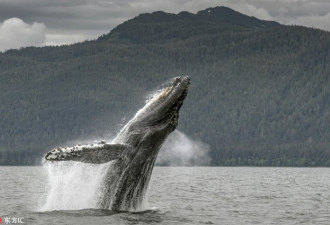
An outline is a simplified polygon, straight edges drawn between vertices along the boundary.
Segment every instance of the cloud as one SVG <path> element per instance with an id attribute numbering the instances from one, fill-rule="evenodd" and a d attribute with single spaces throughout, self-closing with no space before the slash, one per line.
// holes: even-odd
<path id="1" fill-rule="evenodd" d="M 39 46 L 45 43 L 45 33 L 46 27 L 44 24 L 35 22 L 31 25 L 26 23 L 22 20 L 18 18 L 13 18 L 5 20 L 3 23 L 0 23 L 0 51 L 2 51 L 10 49 L 14 49 L 27 46 Z"/>
<path id="2" fill-rule="evenodd" d="M 60 31 L 53 31 L 47 32 L 46 37 L 45 45 L 55 46 L 62 45 L 66 45 L 81 42 L 88 40 L 93 40 L 97 36 L 93 35 L 89 35 L 88 33 L 72 31 L 73 32 L 62 31 L 58 30 Z"/>
<path id="3" fill-rule="evenodd" d="M 330 31 L 330 22 L 329 24 L 330 18 L 330 13 L 329 13 L 323 16 L 316 16 L 310 15 L 312 16 L 299 17 L 294 20 L 294 24 L 299 25 L 301 25 L 309 27 L 317 28 Z"/>
<path id="4" fill-rule="evenodd" d="M 206 166 L 210 165 L 211 159 L 209 155 L 210 147 L 206 144 L 200 141 L 193 140 L 186 135 L 182 132 L 176 130 L 168 137 L 161 150 L 157 158 L 156 164 L 160 165 L 179 166 Z"/>
<path id="5" fill-rule="evenodd" d="M 328 14 L 330 10 L 330 2 L 326 0 L 259 0 L 230 0 L 232 1 L 227 1 L 226 5 L 234 9 L 251 16 L 254 16 L 261 19 L 272 20 L 288 25 L 299 25 L 318 28 L 326 30 L 330 30 L 329 18 Z"/>

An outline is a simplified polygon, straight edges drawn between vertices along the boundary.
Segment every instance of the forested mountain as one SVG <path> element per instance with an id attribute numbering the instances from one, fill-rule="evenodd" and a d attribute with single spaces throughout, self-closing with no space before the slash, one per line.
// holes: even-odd
<path id="1" fill-rule="evenodd" d="M 128 119 L 144 104 L 145 96 L 160 84 L 177 75 L 189 75 L 191 79 L 191 88 L 182 109 L 178 128 L 193 138 L 209 144 L 211 148 L 212 165 L 330 166 L 330 34 L 325 31 L 297 26 L 286 26 L 244 15 L 225 7 L 208 8 L 195 14 L 187 12 L 172 14 L 161 12 L 140 15 L 125 22 L 96 40 L 67 46 L 55 47 L 27 48 L 0 53 L 0 165 L 21 165 L 34 164 L 47 151 L 53 147 L 66 144 L 71 141 L 113 136 Z"/>

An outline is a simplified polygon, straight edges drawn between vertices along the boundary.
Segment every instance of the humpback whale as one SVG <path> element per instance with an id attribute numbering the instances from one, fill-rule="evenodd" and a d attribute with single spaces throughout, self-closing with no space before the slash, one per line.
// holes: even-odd
<path id="1" fill-rule="evenodd" d="M 78 162 L 97 164 L 111 162 L 98 191 L 98 208 L 122 211 L 137 210 L 141 208 L 158 152 L 167 137 L 178 126 L 179 111 L 187 94 L 190 81 L 190 77 L 176 77 L 170 85 L 146 103 L 146 105 L 136 113 L 134 117 L 125 125 L 111 143 L 107 143 L 103 141 L 97 144 L 89 145 L 77 145 L 73 147 L 61 148 L 53 149 L 45 155 L 46 161 L 50 161 L 55 163 L 58 161 L 80 161 Z"/>

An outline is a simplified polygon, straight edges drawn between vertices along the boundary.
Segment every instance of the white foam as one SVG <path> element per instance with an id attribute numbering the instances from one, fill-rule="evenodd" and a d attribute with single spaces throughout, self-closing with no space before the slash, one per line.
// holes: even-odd
<path id="1" fill-rule="evenodd" d="M 48 173 L 48 181 L 49 191 L 43 205 L 39 209 L 39 211 L 68 210 L 74 210 L 90 208 L 97 208 L 98 198 L 100 191 L 98 191 L 111 162 L 103 164 L 88 164 L 77 162 L 46 162 L 44 165 Z"/>

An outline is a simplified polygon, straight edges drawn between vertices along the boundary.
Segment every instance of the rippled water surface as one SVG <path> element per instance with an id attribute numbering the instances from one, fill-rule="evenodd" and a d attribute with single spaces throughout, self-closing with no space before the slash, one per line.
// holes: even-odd
<path id="1" fill-rule="evenodd" d="M 326 168 L 252 168 L 210 167 L 170 168 L 156 167 L 153 172 L 149 188 L 148 206 L 146 210 L 141 212 L 115 212 L 107 210 L 92 209 L 45 211 L 38 211 L 45 202 L 47 197 L 49 187 L 46 170 L 42 167 L 0 167 L 0 216 L 4 225 L 4 219 L 22 218 L 25 224 L 173 224 L 242 224 L 246 225 L 259 224 L 330 224 L 330 169 Z"/>

